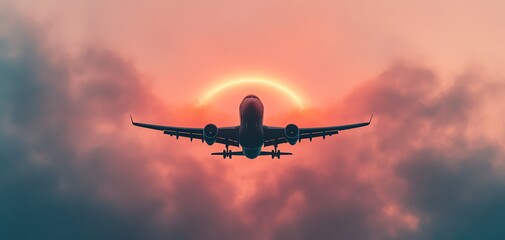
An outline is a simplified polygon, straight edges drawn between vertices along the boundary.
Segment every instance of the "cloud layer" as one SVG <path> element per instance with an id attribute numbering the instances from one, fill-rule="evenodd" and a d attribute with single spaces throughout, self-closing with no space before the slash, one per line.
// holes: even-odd
<path id="1" fill-rule="evenodd" d="M 476 70 L 468 70 L 452 80 L 441 79 L 434 70 L 419 63 L 397 61 L 377 76 L 368 80 L 329 109 L 314 109 L 296 114 L 301 124 L 313 123 L 315 118 L 321 121 L 353 121 L 374 112 L 376 117 L 371 127 L 340 134 L 324 141 L 304 142 L 293 148 L 296 156 L 280 160 L 260 159 L 252 162 L 241 159 L 225 160 L 208 156 L 210 149 L 196 143 L 190 144 L 131 128 L 127 115 L 132 112 L 158 119 L 183 119 L 193 116 L 203 110 L 190 108 L 186 113 L 172 112 L 153 95 L 148 83 L 131 62 L 123 58 L 121 54 L 98 46 L 85 47 L 74 56 L 47 42 L 46 29 L 27 19 L 12 15 L 1 21 L 0 50 L 0 200 L 0 239 L 322 239 L 449 239 L 502 238 L 505 234 L 498 222 L 505 216 L 505 196 L 503 134 L 489 135 L 483 134 L 501 123 L 481 120 L 489 109 L 504 110 L 495 100 L 503 96 L 504 86 Z M 286 115 L 279 120 L 289 121 L 294 116 Z M 194 152 L 185 152 L 183 148 L 194 147 Z"/>

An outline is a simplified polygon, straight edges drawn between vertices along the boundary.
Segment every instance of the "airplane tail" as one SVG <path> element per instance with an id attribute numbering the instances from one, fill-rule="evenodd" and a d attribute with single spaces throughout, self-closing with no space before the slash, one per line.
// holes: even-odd
<path id="1" fill-rule="evenodd" d="M 221 152 L 214 152 L 210 154 L 212 155 L 216 155 L 223 156 L 223 158 L 227 158 L 227 157 L 231 159 L 233 155 L 238 156 L 244 156 L 244 153 L 241 151 L 228 151 L 224 150 Z M 292 155 L 292 153 L 288 152 L 275 151 L 273 149 L 271 152 L 265 151 L 261 151 L 259 155 L 260 156 L 271 156 L 273 160 L 276 156 L 279 160 L 281 155 Z"/>
<path id="2" fill-rule="evenodd" d="M 223 158 L 229 157 L 230 158 L 234 155 L 242 156 L 245 154 L 241 151 L 233 151 L 229 150 L 229 151 L 224 150 L 221 152 L 214 152 L 210 154 L 213 155 L 218 155 L 223 156 Z"/>
<path id="3" fill-rule="evenodd" d="M 282 152 L 278 150 L 276 151 L 272 150 L 271 152 L 265 151 L 261 151 L 259 155 L 262 156 L 266 155 L 268 156 L 269 154 L 272 158 L 273 160 L 276 156 L 279 160 L 281 155 L 292 155 L 292 153 L 288 152 Z"/>

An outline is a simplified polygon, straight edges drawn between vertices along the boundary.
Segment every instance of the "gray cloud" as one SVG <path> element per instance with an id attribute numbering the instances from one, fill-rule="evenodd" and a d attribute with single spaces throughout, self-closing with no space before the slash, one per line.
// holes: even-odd
<path id="1" fill-rule="evenodd" d="M 420 229 L 413 235 L 406 235 L 411 239 L 416 236 L 422 239 L 473 239 L 477 238 L 492 239 L 502 238 L 505 232 L 499 227 L 500 219 L 505 216 L 505 209 L 500 203 L 505 201 L 505 182 L 502 176 L 503 172 L 498 163 L 505 162 L 505 155 L 498 141 L 491 139 L 480 132 L 488 127 L 482 124 L 486 115 L 483 107 L 490 103 L 496 111 L 501 111 L 504 107 L 488 99 L 498 99 L 503 90 L 497 82 L 484 77 L 477 72 L 467 71 L 456 77 L 448 87 L 442 87 L 435 74 L 427 68 L 398 63 L 376 79 L 367 83 L 348 97 L 348 101 L 364 99 L 352 108 L 362 112 L 375 111 L 380 119 L 374 127 L 374 134 L 378 136 L 377 142 L 379 147 L 373 155 L 384 155 L 388 157 L 377 157 L 376 161 L 390 162 L 389 156 L 396 156 L 391 164 L 394 173 L 406 186 L 395 193 L 404 207 L 420 217 Z M 489 86 L 499 87 L 494 91 L 489 91 Z"/>
<path id="2" fill-rule="evenodd" d="M 186 238 L 193 239 L 247 236 L 219 192 L 208 190 L 214 184 L 227 185 L 210 172 L 194 164 L 194 159 L 185 159 L 185 166 L 168 179 L 174 186 L 173 198 L 168 201 L 165 196 L 158 196 L 144 185 L 154 184 L 152 174 L 146 166 L 153 154 L 138 148 L 135 141 L 123 138 L 122 131 L 128 124 L 128 112 L 146 113 L 160 109 L 155 98 L 141 83 L 139 75 L 132 64 L 110 51 L 96 47 L 85 48 L 76 58 L 65 54 L 64 50 L 52 48 L 46 40 L 43 30 L 30 20 L 11 15 L 12 21 L 2 23 L 2 29 L 7 29 L 0 38 L 0 71 L 1 79 L 0 112 L 0 160 L 0 239 L 147 239 Z M 175 215 L 163 218 L 165 222 L 156 220 L 167 204 L 175 205 Z M 112 126 L 113 131 L 101 133 L 97 126 L 104 123 Z M 169 161 L 176 161 L 167 150 L 161 157 Z M 124 199 L 127 208 L 120 206 L 115 198 Z M 214 178 L 214 183 L 207 182 Z"/>
<path id="3" fill-rule="evenodd" d="M 504 163 L 505 156 L 498 142 L 478 132 L 487 126 L 479 126 L 483 106 L 488 103 L 488 86 L 497 84 L 474 72 L 465 72 L 444 87 L 437 75 L 430 69 L 399 61 L 376 78 L 366 82 L 346 98 L 333 112 L 344 112 L 343 120 L 376 112 L 376 119 L 370 129 L 341 134 L 336 142 L 312 143 L 308 157 L 296 160 L 313 163 L 299 167 L 291 167 L 279 177 L 273 186 L 265 183 L 260 183 L 262 194 L 251 200 L 250 211 L 257 217 L 269 219 L 275 218 L 292 197 L 299 194 L 302 200 L 292 210 L 292 218 L 269 228 L 274 239 L 353 239 L 473 239 L 477 238 L 496 239 L 503 237 L 504 233 L 499 226 L 500 221 L 505 215 L 505 208 L 499 204 L 505 200 L 505 183 L 502 169 L 495 163 Z M 394 204 L 398 212 L 388 216 L 385 209 Z"/>
<path id="4" fill-rule="evenodd" d="M 440 238 L 451 239 L 495 239 L 503 237 L 505 233 L 499 224 L 505 213 L 505 208 L 502 204 L 505 200 L 505 184 L 502 179 L 494 174 L 493 161 L 499 158 L 503 161 L 503 153 L 495 146 L 483 146 L 473 147 L 469 146 L 465 148 L 460 148 L 462 153 L 459 157 L 447 153 L 444 149 L 430 148 L 424 148 L 409 155 L 403 163 L 398 165 L 395 172 L 409 183 L 404 198 L 406 205 L 420 214 L 426 219 L 420 232 L 421 239 L 429 238 L 436 239 Z"/>

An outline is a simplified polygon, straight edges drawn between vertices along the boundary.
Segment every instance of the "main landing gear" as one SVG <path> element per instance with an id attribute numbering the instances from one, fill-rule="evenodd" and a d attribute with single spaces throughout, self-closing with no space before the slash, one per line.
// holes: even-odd
<path id="1" fill-rule="evenodd" d="M 229 145 L 226 145 L 226 149 L 224 150 L 223 151 L 223 159 L 226 159 L 227 157 L 231 159 L 232 158 L 232 154 L 231 152 L 233 151 L 229 150 Z"/>
<path id="2" fill-rule="evenodd" d="M 223 154 L 221 155 L 223 155 L 223 159 L 226 159 L 227 157 L 231 159 L 232 157 L 232 155 L 231 150 L 226 151 L 228 150 L 223 150 Z"/>
<path id="3" fill-rule="evenodd" d="M 278 158 L 276 159 L 280 159 L 280 157 L 281 153 L 279 149 L 278 151 L 278 146 L 276 143 L 274 146 L 274 150 L 271 151 L 271 156 L 273 160 L 276 156 Z"/>

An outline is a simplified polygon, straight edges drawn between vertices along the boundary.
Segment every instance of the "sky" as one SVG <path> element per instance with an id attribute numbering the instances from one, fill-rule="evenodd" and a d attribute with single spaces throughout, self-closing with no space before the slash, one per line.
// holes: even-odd
<path id="1" fill-rule="evenodd" d="M 0 239 L 502 239 L 505 235 L 501 222 L 505 215 L 505 128 L 503 123 L 505 92 L 505 32 L 503 28 L 505 3 L 501 1 L 245 1 L 126 1 L 0 0 Z M 373 113 L 375 118 L 369 127 L 347 131 L 331 137 L 279 148 L 295 155 L 279 159 L 259 158 L 252 161 L 244 158 L 223 159 L 209 154 L 223 148 L 185 139 L 177 140 L 156 132 L 131 126 L 129 114 L 139 121 L 189 127 L 202 127 L 209 123 L 227 127 L 238 124 L 238 108 L 241 98 L 250 93 L 258 94 L 265 106 L 265 124 L 279 126 L 294 123 L 301 127 L 333 125 L 365 121 Z M 282 91 L 265 85 L 245 84 L 223 90 L 203 105 L 199 103 L 204 96 L 223 83 L 250 77 L 265 79 L 284 85 L 303 101 L 303 109 Z"/>

